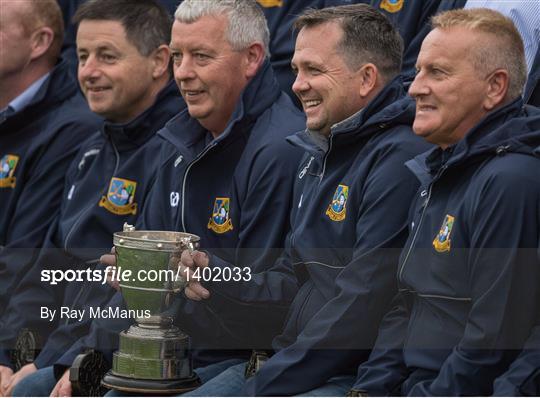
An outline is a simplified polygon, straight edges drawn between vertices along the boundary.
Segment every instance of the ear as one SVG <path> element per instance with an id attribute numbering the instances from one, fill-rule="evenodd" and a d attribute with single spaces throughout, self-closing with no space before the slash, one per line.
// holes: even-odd
<path id="1" fill-rule="evenodd" d="M 155 79 L 159 79 L 164 73 L 167 73 L 169 65 L 170 59 L 170 48 L 164 44 L 155 49 L 152 55 L 153 67 L 152 77 Z"/>
<path id="2" fill-rule="evenodd" d="M 261 64 L 264 61 L 265 53 L 262 43 L 255 42 L 246 49 L 246 64 L 245 75 L 247 79 L 253 78 L 257 73 Z"/>
<path id="3" fill-rule="evenodd" d="M 373 63 L 368 63 L 364 65 L 356 72 L 358 77 L 359 85 L 359 93 L 362 98 L 369 97 L 377 86 L 379 73 L 377 68 Z"/>
<path id="4" fill-rule="evenodd" d="M 31 47 L 32 45 L 31 60 L 36 59 L 40 57 L 48 51 L 54 39 L 54 33 L 51 28 L 45 26 L 38 29 L 32 33 L 31 38 Z"/>
<path id="5" fill-rule="evenodd" d="M 487 77 L 487 89 L 486 96 L 483 102 L 483 106 L 486 111 L 490 111 L 502 103 L 506 98 L 508 90 L 509 79 L 509 75 L 507 70 L 503 69 L 498 69 L 493 72 Z"/>

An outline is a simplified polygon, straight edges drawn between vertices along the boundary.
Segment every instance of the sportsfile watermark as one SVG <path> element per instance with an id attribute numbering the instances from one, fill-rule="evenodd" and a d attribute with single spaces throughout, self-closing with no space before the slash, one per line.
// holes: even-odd
<path id="1" fill-rule="evenodd" d="M 251 268 L 247 267 L 229 267 L 225 268 L 213 267 L 197 268 L 193 270 L 189 270 L 183 267 L 179 267 L 175 270 L 171 269 L 163 269 L 159 270 L 151 269 L 140 269 L 135 272 L 129 269 L 124 269 L 121 267 L 108 266 L 104 269 L 94 269 L 90 268 L 82 269 L 70 269 L 66 270 L 54 269 L 43 269 L 41 272 L 41 281 L 54 285 L 63 282 L 96 282 L 104 284 L 108 281 L 131 282 L 173 282 L 179 280 L 205 282 L 238 282 L 251 280 Z"/>

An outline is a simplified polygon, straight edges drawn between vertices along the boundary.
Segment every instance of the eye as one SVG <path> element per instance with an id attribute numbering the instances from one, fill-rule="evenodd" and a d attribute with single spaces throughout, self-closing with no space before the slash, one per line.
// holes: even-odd
<path id="1" fill-rule="evenodd" d="M 210 58 L 207 54 L 201 53 L 196 53 L 195 52 L 194 57 L 197 61 L 202 61 L 202 62 L 206 61 Z"/>
<path id="2" fill-rule="evenodd" d="M 307 69 L 310 74 L 313 75 L 319 75 L 322 71 L 318 68 L 313 66 L 309 66 Z"/>
<path id="3" fill-rule="evenodd" d="M 180 64 L 182 60 L 182 54 L 178 51 L 172 51 L 171 54 L 171 58 L 175 64 Z"/>
<path id="4" fill-rule="evenodd" d="M 86 54 L 78 54 L 78 60 L 80 64 L 84 64 L 88 57 L 88 55 Z"/>
<path id="5" fill-rule="evenodd" d="M 114 55 L 106 53 L 102 53 L 100 57 L 105 63 L 112 63 L 116 61 L 117 57 Z"/>

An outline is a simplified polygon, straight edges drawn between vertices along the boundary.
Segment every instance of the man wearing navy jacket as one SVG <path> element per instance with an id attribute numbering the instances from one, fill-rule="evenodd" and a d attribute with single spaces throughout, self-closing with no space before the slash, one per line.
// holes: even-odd
<path id="1" fill-rule="evenodd" d="M 178 8 L 172 30 L 171 47 L 175 79 L 187 104 L 187 109 L 176 116 L 158 134 L 162 139 L 161 149 L 156 156 L 159 172 L 138 224 L 137 229 L 170 230 L 183 231 L 200 235 L 203 248 L 244 270 L 244 276 L 261 272 L 281 253 L 287 233 L 294 177 L 302 153 L 286 143 L 285 137 L 301 129 L 305 122 L 304 117 L 276 82 L 268 57 L 268 30 L 264 16 L 254 0 L 208 1 L 186 0 Z M 265 319 L 267 328 L 258 328 L 248 322 L 225 325 L 207 305 L 181 299 L 177 301 L 176 319 L 180 328 L 191 335 L 194 365 L 203 382 L 232 363 L 244 362 L 254 348 L 268 345 L 283 321 L 288 303 L 284 301 L 282 311 L 275 311 L 272 318 Z M 113 350 L 118 348 L 118 332 L 129 327 L 132 321 L 123 319 L 94 319 L 89 334 L 78 340 L 54 365 L 63 372 L 87 346 L 101 351 L 110 359 Z M 67 371 L 54 389 L 54 394 L 64 395 L 71 390 Z M 119 292 L 108 305 L 114 307 L 122 306 L 122 297 Z"/>
<path id="2" fill-rule="evenodd" d="M 113 233 L 122 229 L 124 222 L 135 223 L 155 177 L 158 163 L 154 160 L 162 142 L 155 134 L 173 116 L 185 107 L 177 87 L 170 79 L 169 66 L 169 46 L 171 18 L 156 0 L 121 0 L 111 3 L 106 0 L 89 0 L 82 5 L 75 17 L 80 22 L 77 34 L 77 50 L 79 62 L 79 82 L 92 110 L 106 119 L 101 128 L 85 142 L 67 172 L 60 213 L 56 221 L 48 231 L 45 246 L 31 270 L 20 283 L 2 320 L 0 357 L 3 393 L 48 395 L 56 382 L 51 366 L 77 338 L 88 330 L 89 320 L 87 316 L 82 319 L 42 319 L 40 308 L 58 311 L 61 306 L 82 310 L 103 305 L 114 292 L 109 286 L 94 282 L 76 281 L 54 285 L 42 280 L 42 270 L 83 270 L 89 267 L 102 267 L 95 264 L 100 255 L 110 247 Z M 34 362 L 25 366 L 11 378 L 3 377 L 9 374 L 10 361 L 7 350 L 14 348 L 14 340 L 23 326 L 37 331 L 45 344 Z"/>
<path id="3" fill-rule="evenodd" d="M 307 129 L 289 137 L 288 142 L 306 152 L 295 177 L 294 199 L 292 203 L 291 228 L 286 244 L 286 253 L 266 272 L 253 275 L 250 281 L 239 283 L 191 282 L 186 291 L 187 296 L 196 300 L 205 300 L 225 321 L 241 308 L 251 306 L 266 318 L 284 302 L 293 299 L 284 328 L 272 344 L 275 353 L 261 366 L 250 367 L 245 380 L 246 363 L 233 366 L 188 395 L 323 395 L 338 396 L 346 392 L 353 383 L 355 368 L 367 355 L 375 339 L 379 323 L 395 293 L 395 275 L 398 254 L 407 236 L 406 221 L 408 202 L 413 197 L 418 185 L 404 165 L 405 161 L 429 147 L 411 131 L 415 105 L 406 95 L 399 77 L 403 46 L 399 34 L 386 17 L 368 5 L 358 4 L 305 12 L 297 21 L 298 36 L 292 66 L 297 76 L 293 89 L 301 101 L 307 117 Z M 218 257 L 197 252 L 193 256 L 183 253 L 183 265 L 190 267 L 231 267 Z M 297 294 L 291 287 L 294 282 L 291 273 L 303 284 Z"/>
<path id="4" fill-rule="evenodd" d="M 0 32 L 2 36 L 2 53 L 0 63 L 0 315 L 5 310 L 10 293 L 35 258 L 37 248 L 41 247 L 47 230 L 58 211 L 66 170 L 75 155 L 80 144 L 98 127 L 100 119 L 90 112 L 84 99 L 77 90 L 77 83 L 71 75 L 65 62 L 59 58 L 63 34 L 62 13 L 54 0 L 20 2 L 1 0 L 0 5 Z"/>
<path id="5" fill-rule="evenodd" d="M 533 171 L 540 169 L 537 147 L 540 143 L 540 114 L 537 108 L 524 106 L 521 96 L 526 78 L 526 67 L 522 40 L 511 20 L 490 9 L 451 10 L 433 18 L 433 29 L 423 42 L 417 64 L 417 75 L 408 92 L 417 100 L 414 133 L 439 146 L 407 163 L 422 185 L 410 212 L 409 239 L 402 254 L 398 273 L 399 293 L 392 309 L 383 320 L 376 345 L 368 361 L 360 367 L 354 390 L 356 395 L 479 396 L 492 395 L 494 379 L 502 374 L 524 345 L 536 322 L 540 303 L 538 240 L 540 233 L 540 174 Z"/>

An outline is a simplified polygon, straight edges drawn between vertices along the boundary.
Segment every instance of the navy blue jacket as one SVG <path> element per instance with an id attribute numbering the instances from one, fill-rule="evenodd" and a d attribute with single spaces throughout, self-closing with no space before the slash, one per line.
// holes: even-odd
<path id="1" fill-rule="evenodd" d="M 196 234 L 201 237 L 201 247 L 211 252 L 214 257 L 241 267 L 246 266 L 259 273 L 281 253 L 287 231 L 294 176 L 302 153 L 286 144 L 285 136 L 304 127 L 304 117 L 280 89 L 274 78 L 270 65 L 267 61 L 244 91 L 224 132 L 216 139 L 185 111 L 170 121 L 159 134 L 162 139 L 159 174 L 137 228 L 141 229 L 179 230 Z M 205 304 L 178 300 L 177 309 L 180 313 L 176 318 L 180 327 L 192 336 L 193 348 L 200 349 L 194 356 L 196 367 L 217 360 L 222 353 L 207 353 L 201 349 L 253 348 L 243 335 L 244 323 L 237 329 L 226 327 Z M 76 355 L 85 347 L 97 348 L 107 353 L 117 347 L 118 332 L 130 325 L 124 320 L 96 320 L 89 335 L 80 340 L 58 361 L 59 365 L 70 365 Z M 214 207 L 219 199 L 228 206 L 226 220 L 215 220 Z M 116 294 L 109 306 L 121 305 L 121 295 Z M 267 332 L 267 340 L 272 339 Z"/>
<path id="2" fill-rule="evenodd" d="M 43 268 L 85 269 L 102 254 L 111 250 L 113 233 L 122 230 L 123 222 L 135 223 L 154 180 L 158 164 L 157 159 L 161 142 L 155 134 L 168 120 L 185 107 L 175 83 L 171 81 L 159 94 L 154 105 L 133 120 L 125 124 L 104 123 L 102 129 L 85 142 L 68 171 L 60 213 L 56 223 L 48 232 L 46 246 L 31 271 L 19 284 L 3 319 L 4 325 L 0 337 L 2 348 L 13 348 L 12 344 L 20 328 L 25 327 L 37 330 L 46 343 L 34 364 L 39 368 L 52 365 L 78 338 L 86 333 L 90 324 L 88 307 L 103 306 L 115 291 L 107 285 L 96 282 L 72 282 L 52 286 L 47 282 L 41 282 L 40 273 Z M 58 312 L 54 323 L 40 318 L 39 306 L 57 309 L 62 305 L 75 309 L 86 309 L 86 316 L 83 321 L 58 319 Z M 0 356 L 0 363 L 6 364 L 8 358 Z M 125 195 L 120 195 L 125 188 Z"/>
<path id="3" fill-rule="evenodd" d="M 437 148 L 410 161 L 408 165 L 421 181 L 421 187 L 411 210 L 409 239 L 401 257 L 398 274 L 400 293 L 394 308 L 385 319 L 379 333 L 378 341 L 369 361 L 361 367 L 355 388 L 373 395 L 403 394 L 418 395 L 491 395 L 494 379 L 505 370 L 530 333 L 540 309 L 540 271 L 537 248 L 540 231 L 540 187 L 539 160 L 532 151 L 540 142 L 540 111 L 532 107 L 523 108 L 523 100 L 519 99 L 488 115 L 459 142 L 443 151 Z"/>
<path id="4" fill-rule="evenodd" d="M 395 290 L 394 275 L 400 248 L 406 239 L 406 219 L 408 206 L 401 206 L 416 190 L 418 184 L 403 164 L 406 160 L 427 149 L 427 145 L 413 134 L 410 127 L 414 116 L 414 102 L 406 97 L 398 78 L 390 84 L 361 112 L 333 127 L 327 152 L 316 145 L 309 131 L 303 131 L 289 138 L 290 142 L 306 152 L 296 177 L 290 232 L 287 239 L 287 251 L 268 272 L 253 275 L 252 281 L 233 284 L 213 283 L 207 285 L 213 295 L 214 305 L 222 316 L 238 311 L 238 302 L 259 308 L 259 317 L 271 317 L 275 305 L 279 308 L 293 299 L 282 334 L 274 340 L 273 347 L 277 352 L 246 385 L 246 395 L 291 395 L 313 389 L 335 375 L 351 372 L 366 355 L 375 338 L 378 324 Z M 296 279 L 303 284 L 296 295 Z M 217 307 L 219 298 L 222 307 Z"/>
<path id="5" fill-rule="evenodd" d="M 100 119 L 89 110 L 85 100 L 78 92 L 76 80 L 70 75 L 66 62 L 61 62 L 52 71 L 32 100 L 24 109 L 10 116 L 0 124 L 0 314 L 7 304 L 8 296 L 29 266 L 36 254 L 34 249 L 42 246 L 45 235 L 59 208 L 66 170 L 77 152 L 79 146 L 99 125 Z"/>

